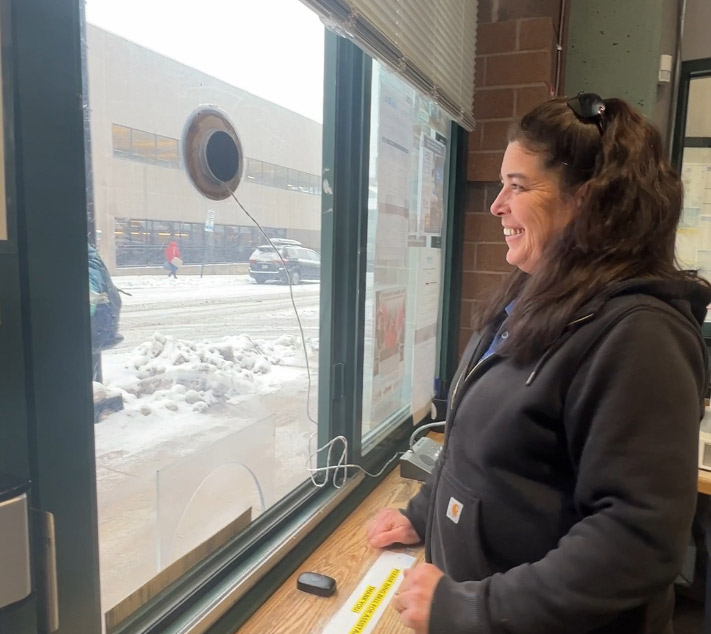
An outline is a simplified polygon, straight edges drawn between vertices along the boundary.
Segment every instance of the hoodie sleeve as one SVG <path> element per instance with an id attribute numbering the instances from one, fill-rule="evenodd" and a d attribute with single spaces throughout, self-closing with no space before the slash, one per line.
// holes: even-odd
<path id="1" fill-rule="evenodd" d="M 433 483 L 437 477 L 440 462 L 439 459 L 434 469 L 416 495 L 410 500 L 406 508 L 400 511 L 410 522 L 422 541 L 424 541 L 426 532 L 426 525 L 429 503 L 433 488 Z"/>
<path id="2" fill-rule="evenodd" d="M 697 330 L 676 316 L 656 308 L 640 308 L 626 315 L 603 336 L 580 365 L 566 396 L 564 418 L 570 455 L 578 474 L 574 501 L 582 518 L 543 559 L 479 581 L 458 583 L 445 575 L 437 586 L 432 605 L 429 632 L 455 634 L 584 634 L 607 624 L 622 613 L 640 606 L 667 592 L 681 568 L 696 503 L 698 430 L 706 381 L 706 353 Z"/>

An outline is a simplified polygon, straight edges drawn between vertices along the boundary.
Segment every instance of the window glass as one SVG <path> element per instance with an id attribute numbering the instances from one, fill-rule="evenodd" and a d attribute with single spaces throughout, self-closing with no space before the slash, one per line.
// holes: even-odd
<path id="1" fill-rule="evenodd" d="M 179 145 L 177 139 L 156 135 L 156 155 L 158 160 L 171 165 L 177 166 L 180 164 L 179 151 Z"/>
<path id="2" fill-rule="evenodd" d="M 418 422 L 430 411 L 437 357 L 437 338 L 441 284 L 441 236 L 446 206 L 444 179 L 450 121 L 438 107 L 396 76 L 374 63 L 372 89 L 365 325 L 363 405 L 362 432 L 365 438 L 364 446 L 367 452 L 369 439 L 377 437 L 376 431 L 401 422 L 411 414 Z"/>
<path id="3" fill-rule="evenodd" d="M 682 176 L 684 191 L 683 213 L 677 233 L 676 249 L 679 262 L 684 268 L 697 269 L 707 278 L 711 278 L 711 112 L 709 108 L 711 101 L 711 77 L 698 77 L 690 80 L 686 127 L 683 151 Z"/>
<path id="4" fill-rule="evenodd" d="M 118 154 L 129 154 L 131 151 L 131 131 L 128 127 L 112 124 L 112 139 L 114 152 Z"/>
<path id="5" fill-rule="evenodd" d="M 266 186 L 276 187 L 276 178 L 275 176 L 276 166 L 270 163 L 264 162 L 263 164 L 262 179 L 262 183 Z"/>
<path id="6" fill-rule="evenodd" d="M 288 168 L 286 188 L 290 190 L 298 190 L 299 174 L 299 170 L 289 169 Z"/>
<path id="7" fill-rule="evenodd" d="M 318 427 L 308 416 L 308 397 L 314 421 L 318 398 L 319 281 L 315 273 L 292 289 L 307 338 L 304 349 L 287 285 L 271 259 L 262 262 L 267 268 L 253 269 L 248 259 L 266 240 L 232 198 L 216 202 L 201 196 L 188 178 L 179 140 L 190 114 L 206 104 L 216 105 L 232 121 L 247 155 L 246 173 L 235 195 L 271 238 L 297 239 L 306 246 L 319 249 L 321 241 L 321 199 L 296 192 L 303 174 L 321 174 L 324 29 L 318 17 L 298 0 L 264 0 L 252 3 L 212 0 L 165 3 L 142 0 L 86 0 L 86 51 L 88 71 L 90 195 L 93 206 L 90 230 L 106 273 L 91 276 L 96 456 L 102 607 L 111 630 L 160 590 L 259 518 L 307 479 L 308 441 Z M 311 368 L 311 394 L 307 374 L 305 353 Z"/>
<path id="8" fill-rule="evenodd" d="M 300 192 L 307 193 L 312 193 L 311 188 L 312 176 L 304 172 L 299 172 L 298 177 L 298 188 Z"/>
<path id="9" fill-rule="evenodd" d="M 131 153 L 136 156 L 148 160 L 154 160 L 156 157 L 156 140 L 155 135 L 141 130 L 132 129 L 131 134 Z"/>
<path id="10" fill-rule="evenodd" d="M 280 165 L 276 165 L 274 171 L 274 186 L 283 189 L 287 188 L 288 181 L 287 177 L 288 173 L 288 169 L 285 167 Z"/>
<path id="11" fill-rule="evenodd" d="M 263 182 L 262 177 L 262 162 L 258 160 L 253 159 L 249 159 L 247 165 L 247 179 L 254 182 L 256 184 L 260 184 Z"/>

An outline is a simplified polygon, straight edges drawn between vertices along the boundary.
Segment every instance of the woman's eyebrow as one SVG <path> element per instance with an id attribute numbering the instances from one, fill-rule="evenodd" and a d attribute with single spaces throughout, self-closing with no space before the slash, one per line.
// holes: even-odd
<path id="1" fill-rule="evenodd" d="M 507 179 L 511 179 L 516 178 L 524 180 L 528 180 L 528 178 L 525 174 L 521 173 L 509 173 L 505 175 Z M 500 180 L 503 180 L 503 175 L 500 175 Z"/>

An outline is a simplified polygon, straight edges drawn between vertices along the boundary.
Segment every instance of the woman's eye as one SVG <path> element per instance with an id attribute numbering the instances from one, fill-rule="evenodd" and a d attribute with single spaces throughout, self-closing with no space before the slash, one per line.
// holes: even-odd
<path id="1" fill-rule="evenodd" d="M 524 188 L 521 185 L 514 183 L 511 184 L 511 189 L 516 192 L 523 191 Z"/>

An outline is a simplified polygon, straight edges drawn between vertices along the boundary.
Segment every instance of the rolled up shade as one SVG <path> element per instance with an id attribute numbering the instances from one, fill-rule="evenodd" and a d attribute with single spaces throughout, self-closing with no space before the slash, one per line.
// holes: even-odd
<path id="1" fill-rule="evenodd" d="M 473 109 L 477 14 L 477 0 L 301 0 L 322 17 L 325 24 L 340 34 L 351 39 L 368 53 L 390 68 L 434 100 L 456 121 L 469 130 L 474 129 Z"/>

